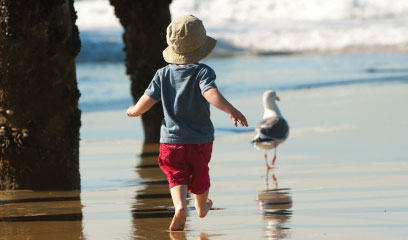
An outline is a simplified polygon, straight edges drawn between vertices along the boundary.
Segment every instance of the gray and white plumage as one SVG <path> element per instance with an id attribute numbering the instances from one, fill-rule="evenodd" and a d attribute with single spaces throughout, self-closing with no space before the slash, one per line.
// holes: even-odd
<path id="1" fill-rule="evenodd" d="M 287 138 L 289 134 L 289 127 L 287 121 L 283 117 L 275 101 L 280 99 L 276 96 L 276 92 L 269 90 L 264 93 L 263 96 L 264 114 L 263 118 L 260 122 L 255 129 L 255 136 L 251 143 L 258 149 L 264 150 L 265 161 L 267 168 L 270 168 L 267 162 L 267 158 L 266 151 L 268 150 L 275 149 L 275 154 L 272 160 L 272 166 L 273 168 L 276 158 L 276 150 L 277 146 L 284 142 Z"/>

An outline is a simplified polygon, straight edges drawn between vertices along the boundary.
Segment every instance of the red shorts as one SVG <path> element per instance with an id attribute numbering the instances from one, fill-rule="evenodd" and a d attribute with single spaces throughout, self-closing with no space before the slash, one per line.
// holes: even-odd
<path id="1" fill-rule="evenodd" d="M 170 144 L 162 143 L 160 144 L 159 165 L 162 170 L 167 176 L 170 190 L 173 186 L 181 185 L 187 185 L 189 192 L 196 194 L 201 194 L 208 190 L 210 186 L 209 167 L 208 167 L 211 157 L 213 141 L 208 143 L 198 144 Z"/>

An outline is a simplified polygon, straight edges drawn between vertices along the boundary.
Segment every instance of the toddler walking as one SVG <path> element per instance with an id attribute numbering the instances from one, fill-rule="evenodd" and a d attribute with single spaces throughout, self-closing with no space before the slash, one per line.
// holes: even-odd
<path id="1" fill-rule="evenodd" d="M 159 166 L 166 175 L 169 183 L 170 191 L 175 209 L 175 214 L 169 227 L 170 231 L 183 230 L 186 220 L 187 205 L 186 200 L 187 190 L 195 195 L 195 208 L 200 218 L 205 217 L 212 206 L 212 202 L 208 197 L 210 183 L 209 170 L 208 166 L 211 156 L 214 137 L 214 129 L 210 117 L 210 104 L 227 113 L 235 125 L 248 126 L 245 116 L 228 102 L 218 90 L 215 82 L 216 76 L 214 70 L 208 66 L 198 62 L 209 54 L 215 46 L 216 40 L 206 35 L 206 31 L 200 19 L 190 15 L 186 15 L 178 18 L 171 22 L 167 29 L 166 37 L 168 46 L 163 52 L 163 56 L 168 65 L 158 70 L 144 94 L 134 106 L 129 107 L 126 114 L 131 117 L 137 117 L 147 111 L 158 101 L 162 103 L 164 114 L 160 135 L 160 141 Z"/>

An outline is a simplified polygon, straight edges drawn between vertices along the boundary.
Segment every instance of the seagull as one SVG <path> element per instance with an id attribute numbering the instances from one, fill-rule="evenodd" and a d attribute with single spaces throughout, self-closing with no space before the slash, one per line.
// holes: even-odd
<path id="1" fill-rule="evenodd" d="M 277 97 L 276 92 L 271 90 L 269 90 L 263 93 L 263 99 L 264 111 L 263 120 L 259 122 L 255 129 L 255 136 L 251 143 L 258 149 L 264 150 L 264 157 L 267 169 L 275 168 L 276 154 L 276 150 L 277 146 L 284 142 L 287 138 L 289 134 L 289 127 L 287 121 L 283 118 L 281 113 L 275 101 L 280 101 L 279 97 Z M 270 166 L 268 164 L 266 151 L 271 149 L 275 149 L 275 153 Z"/>

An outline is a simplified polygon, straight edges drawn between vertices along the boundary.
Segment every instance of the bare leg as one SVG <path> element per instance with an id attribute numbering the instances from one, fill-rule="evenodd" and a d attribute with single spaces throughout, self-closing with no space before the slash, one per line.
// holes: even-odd
<path id="1" fill-rule="evenodd" d="M 198 195 L 195 195 L 195 205 L 197 213 L 200 218 L 204 218 L 207 214 L 208 212 L 211 208 L 213 204 L 213 203 L 208 197 L 209 190 L 208 190 L 203 193 Z"/>
<path id="2" fill-rule="evenodd" d="M 266 150 L 264 150 L 264 158 L 267 170 L 268 169 L 270 169 L 269 164 L 268 166 L 267 155 Z"/>
<path id="3" fill-rule="evenodd" d="M 173 202 L 175 209 L 175 213 L 172 221 L 169 227 L 169 230 L 174 231 L 183 231 L 186 220 L 186 216 L 187 204 L 186 200 L 187 192 L 187 186 L 185 185 L 179 185 L 170 189 L 171 194 Z"/>

